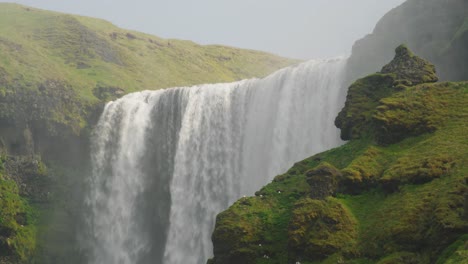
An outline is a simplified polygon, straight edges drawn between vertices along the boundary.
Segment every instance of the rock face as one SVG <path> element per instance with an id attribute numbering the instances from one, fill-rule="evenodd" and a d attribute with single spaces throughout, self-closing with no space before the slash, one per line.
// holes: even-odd
<path id="1" fill-rule="evenodd" d="M 45 187 L 50 183 L 47 178 L 45 165 L 41 162 L 40 157 L 20 156 L 8 156 L 0 148 L 0 251 L 0 263 L 28 263 L 31 255 L 36 251 L 36 231 L 37 214 L 31 205 L 32 202 L 41 203 L 47 202 L 48 199 L 47 194 L 48 187 Z"/>
<path id="2" fill-rule="evenodd" d="M 365 137 L 372 137 L 371 131 L 375 131 L 375 127 L 379 125 L 375 121 L 376 109 L 382 109 L 377 106 L 381 105 L 381 100 L 406 87 L 426 83 L 436 82 L 438 78 L 435 73 L 435 69 L 434 65 L 414 55 L 405 45 L 401 45 L 396 50 L 396 54 L 393 60 L 382 68 L 381 72 L 366 77 L 358 80 L 352 84 L 348 91 L 347 99 L 344 108 L 338 115 L 335 121 L 335 125 L 341 129 L 341 139 L 347 140 Z M 385 138 L 393 138 L 398 141 L 401 137 L 390 135 Z M 381 135 L 387 134 L 384 131 L 379 131 Z M 393 131 L 387 128 L 387 132 Z M 383 118 L 379 118 L 381 123 Z M 405 134 L 409 131 L 404 131 Z"/>
<path id="3" fill-rule="evenodd" d="M 355 43 L 348 64 L 350 82 L 368 74 L 379 70 L 381 66 L 392 58 L 392 49 L 399 44 L 404 43 L 417 54 L 426 58 L 435 64 L 442 80 L 468 80 L 468 60 L 466 48 L 468 44 L 467 18 L 468 14 L 468 2 L 464 0 L 449 0 L 445 1 L 435 0 L 407 0 L 403 4 L 387 13 L 377 24 L 373 32 Z"/>
<path id="4" fill-rule="evenodd" d="M 26 197 L 30 201 L 40 203 L 44 203 L 48 201 L 47 193 L 48 185 L 51 185 L 50 180 L 47 175 L 47 171 L 46 167 L 42 161 L 40 156 L 7 156 L 5 159 L 5 172 L 9 178 L 15 181 L 18 185 L 19 189 L 19 193 L 22 197 Z"/>

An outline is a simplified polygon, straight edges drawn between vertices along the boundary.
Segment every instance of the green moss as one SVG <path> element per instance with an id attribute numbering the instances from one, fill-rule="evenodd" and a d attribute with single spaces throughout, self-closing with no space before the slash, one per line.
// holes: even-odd
<path id="1" fill-rule="evenodd" d="M 423 113 L 429 109 L 435 109 L 429 100 L 427 107 L 421 99 L 416 102 L 410 101 L 399 109 L 396 107 L 403 102 L 402 100 L 397 100 L 398 104 L 387 98 L 399 91 L 408 89 L 408 87 L 423 83 L 437 82 L 438 78 L 435 74 L 435 66 L 416 56 L 406 46 L 402 45 L 396 49 L 396 54 L 393 60 L 388 64 L 382 68 L 381 72 L 366 77 L 358 80 L 352 84 L 348 91 L 347 99 L 344 107 L 335 120 L 335 125 L 341 129 L 341 139 L 346 140 L 360 138 L 377 136 L 381 143 L 391 143 L 402 139 L 402 135 L 407 134 L 408 130 L 414 134 L 433 131 L 432 123 L 426 121 L 433 119 L 424 119 Z M 391 128 L 390 129 L 386 122 L 395 121 L 398 123 L 401 116 L 406 117 L 402 120 L 407 122 Z M 409 123 L 418 123 L 401 131 L 400 129 Z M 413 114 L 410 107 L 420 111 Z M 410 92 L 406 92 L 405 95 L 411 94 Z M 381 112 L 377 114 L 376 109 Z M 398 132 L 393 134 L 389 132 Z"/>
<path id="2" fill-rule="evenodd" d="M 35 250 L 36 246 L 36 229 L 35 224 L 36 214 L 33 208 L 28 205 L 28 204 L 19 194 L 18 188 L 15 182 L 11 180 L 0 179 L 0 250 L 1 248 L 0 257 L 11 257 L 17 259 L 22 262 L 26 262 L 31 257 Z"/>
<path id="3" fill-rule="evenodd" d="M 414 157 L 405 156 L 397 160 L 395 164 L 386 170 L 385 173 L 381 179 L 382 183 L 386 185 L 391 184 L 399 185 L 403 183 L 422 183 L 430 181 L 435 178 L 441 177 L 450 173 L 450 171 L 455 165 L 455 159 L 448 154 L 445 153 L 436 155 L 423 157 Z"/>
<path id="4" fill-rule="evenodd" d="M 349 87 L 346 103 L 344 108 L 338 115 L 335 121 L 336 126 L 341 129 L 341 139 L 346 140 L 367 137 L 373 129 L 372 119 L 376 108 L 379 104 L 380 99 L 387 97 L 394 92 L 394 88 L 395 76 L 391 74 L 374 74 L 365 78 L 358 80 Z"/>
<path id="5" fill-rule="evenodd" d="M 343 178 L 340 184 L 340 191 L 346 193 L 357 193 L 367 189 L 374 186 L 383 173 L 388 157 L 383 154 L 382 151 L 375 147 L 371 145 L 365 152 L 358 156 L 353 160 L 349 166 L 342 170 L 343 174 Z"/>
<path id="6" fill-rule="evenodd" d="M 356 222 L 354 218 L 347 208 L 342 205 L 338 200 L 332 198 L 322 201 L 307 198 L 298 201 L 294 206 L 291 219 L 289 224 L 288 241 L 291 260 L 313 260 L 319 258 L 323 258 L 337 252 L 349 253 L 353 251 L 356 243 L 357 231 Z"/>
<path id="7" fill-rule="evenodd" d="M 418 255 L 413 253 L 407 252 L 399 252 L 391 254 L 391 255 L 384 258 L 377 263 L 378 264 L 414 264 L 424 263 L 428 262 L 421 259 L 420 259 Z"/>
<path id="8" fill-rule="evenodd" d="M 437 261 L 436 264 L 448 264 L 463 263 L 467 262 L 468 258 L 468 234 L 464 235 L 459 239 L 451 245 L 445 249 Z"/>
<path id="9" fill-rule="evenodd" d="M 318 199 L 322 200 L 330 196 L 335 194 L 338 188 L 338 182 L 342 176 L 341 172 L 329 163 L 322 163 L 313 169 L 306 172 L 307 182 L 311 186 L 309 197 L 313 199 Z"/>
<path id="10" fill-rule="evenodd" d="M 278 248 L 274 241 L 283 236 L 282 231 L 285 227 L 281 228 L 284 210 L 277 201 L 272 201 L 264 202 L 262 197 L 242 198 L 231 207 L 229 211 L 219 214 L 217 218 L 217 226 L 213 234 L 213 239 L 215 246 L 214 250 L 216 254 L 223 257 L 215 259 L 215 263 L 253 263 L 267 255 L 281 260 L 285 258 L 277 254 L 284 252 L 284 249 Z M 265 232 L 268 228 L 271 232 Z"/>
<path id="11" fill-rule="evenodd" d="M 376 128 L 376 136 L 378 141 L 384 143 L 390 143 L 398 141 L 406 137 L 432 132 L 442 125 L 444 121 L 458 116 L 463 113 L 453 111 L 449 112 L 448 109 L 456 110 L 455 107 L 460 108 L 460 105 L 466 97 L 463 90 L 454 85 L 445 83 L 434 85 L 422 85 L 414 87 L 410 87 L 390 97 L 382 99 L 374 117 Z M 446 107 L 450 103 L 454 103 L 458 105 L 451 107 Z M 450 86 L 450 89 L 444 89 L 444 86 Z"/>
<path id="12" fill-rule="evenodd" d="M 463 223 L 463 206 L 464 200 L 463 193 L 466 189 L 462 180 L 456 180 L 452 179 L 436 180 L 428 184 L 420 186 L 409 186 L 402 188 L 401 192 L 386 196 L 376 192 L 372 192 L 357 196 L 348 196 L 343 198 L 343 202 L 347 204 L 360 223 L 360 232 L 359 247 L 361 252 L 368 256 L 379 256 L 401 251 L 423 252 L 429 256 L 437 252 L 445 245 L 457 237 L 458 233 L 466 227 L 466 223 Z M 436 251 L 431 253 L 430 249 Z"/>

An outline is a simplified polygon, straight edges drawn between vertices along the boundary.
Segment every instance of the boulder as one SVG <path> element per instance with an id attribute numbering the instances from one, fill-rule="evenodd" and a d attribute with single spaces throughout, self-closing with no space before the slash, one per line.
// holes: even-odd
<path id="1" fill-rule="evenodd" d="M 338 183 L 338 178 L 341 177 L 341 172 L 337 169 L 331 165 L 327 163 L 323 163 L 317 167 L 307 172 L 306 173 L 306 179 L 311 188 L 310 194 L 310 198 L 315 199 L 324 200 L 326 197 L 335 195 L 337 189 Z"/>

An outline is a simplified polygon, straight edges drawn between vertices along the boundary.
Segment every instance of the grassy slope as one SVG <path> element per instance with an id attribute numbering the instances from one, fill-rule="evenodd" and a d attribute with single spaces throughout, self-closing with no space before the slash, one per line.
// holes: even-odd
<path id="1" fill-rule="evenodd" d="M 13 4 L 0 4 L 0 72 L 6 73 L 4 79 L 32 89 L 49 79 L 65 81 L 73 86 L 82 99 L 97 101 L 92 90 L 97 87 L 120 87 L 125 93 L 147 89 L 156 89 L 177 86 L 185 86 L 204 83 L 225 82 L 254 77 L 262 77 L 280 68 L 297 62 L 262 52 L 219 46 L 201 46 L 189 41 L 168 40 L 141 33 L 118 28 L 107 21 L 46 11 Z"/>
<path id="2" fill-rule="evenodd" d="M 286 173 L 277 177 L 257 193 L 255 197 L 242 198 L 226 211 L 218 215 L 216 228 L 213 234 L 215 253 L 214 264 L 237 263 L 341 263 L 468 263 L 467 246 L 468 214 L 467 209 L 468 141 L 466 136 L 468 115 L 468 82 L 425 84 L 403 88 L 381 100 L 374 110 L 374 121 L 379 122 L 384 120 L 387 127 L 402 126 L 409 130 L 417 128 L 417 134 L 392 144 L 384 145 L 378 144 L 373 136 L 366 133 L 338 148 L 319 154 L 297 163 Z M 319 165 L 335 167 L 342 172 L 336 193 L 322 201 L 308 198 L 313 191 L 306 180 L 310 172 L 316 170 Z M 419 125 L 433 128 L 431 133 L 418 130 Z M 420 125 L 419 120 L 424 120 L 429 123 Z"/>
<path id="3" fill-rule="evenodd" d="M 66 134 L 63 130 L 78 135 L 96 113 L 96 107 L 105 102 L 130 92 L 180 86 L 186 86 L 205 83 L 226 82 L 255 77 L 262 77 L 278 69 L 299 62 L 258 51 L 246 50 L 214 45 L 210 46 L 201 46 L 189 41 L 163 39 L 150 35 L 118 28 L 108 22 L 102 20 L 41 10 L 14 4 L 0 3 L 0 121 L 4 123 L 33 124 L 34 130 L 41 130 L 48 134 Z"/>

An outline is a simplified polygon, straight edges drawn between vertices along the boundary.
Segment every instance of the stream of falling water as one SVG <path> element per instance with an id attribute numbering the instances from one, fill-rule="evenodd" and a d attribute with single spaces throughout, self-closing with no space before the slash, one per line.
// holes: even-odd
<path id="1" fill-rule="evenodd" d="M 89 182 L 86 203 L 90 213 L 87 217 L 84 244 L 88 248 L 89 264 L 144 264 L 151 263 L 174 264 L 204 264 L 212 254 L 211 236 L 216 215 L 243 195 L 251 195 L 277 175 L 283 173 L 295 162 L 319 152 L 340 145 L 339 132 L 334 126 L 333 121 L 344 102 L 346 92 L 342 83 L 346 61 L 342 59 L 310 61 L 299 65 L 283 69 L 263 79 L 254 79 L 231 83 L 211 84 L 134 93 L 107 104 L 94 131 L 91 152 L 93 170 Z"/>

